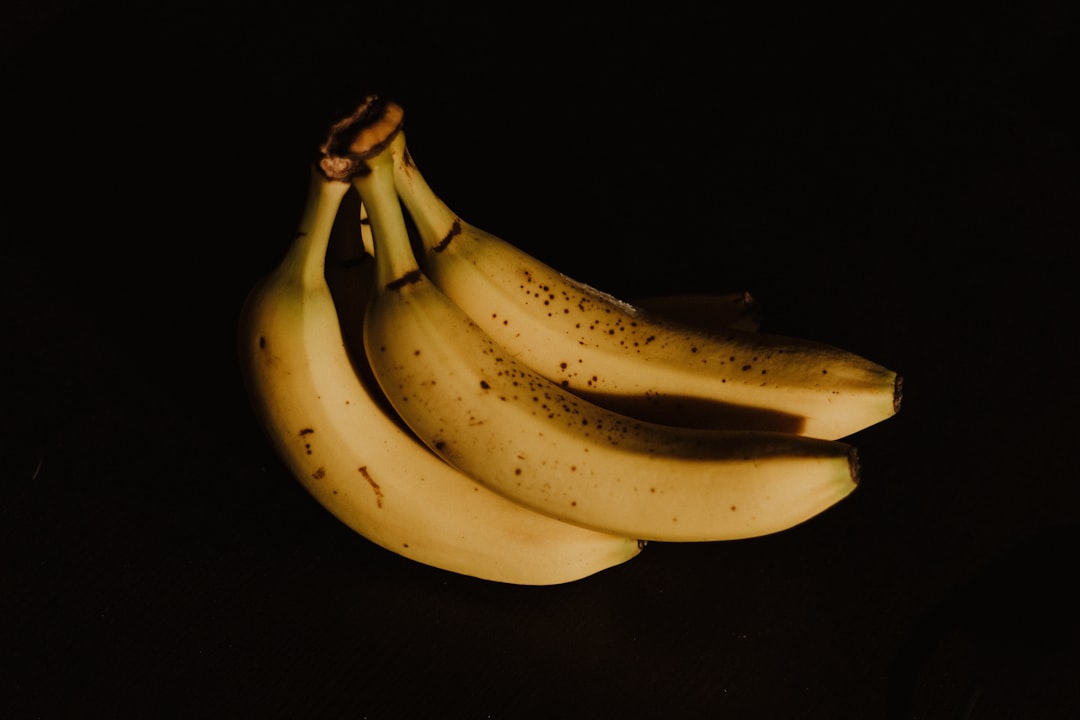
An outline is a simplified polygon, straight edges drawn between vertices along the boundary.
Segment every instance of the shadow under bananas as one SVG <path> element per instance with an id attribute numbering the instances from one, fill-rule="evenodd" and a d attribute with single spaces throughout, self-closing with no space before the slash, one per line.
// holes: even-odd
<path id="1" fill-rule="evenodd" d="M 363 324 L 365 309 L 374 285 L 374 259 L 364 248 L 362 238 L 361 204 L 355 190 L 350 190 L 344 197 L 334 225 L 328 246 L 324 273 L 333 299 L 345 345 L 359 378 L 386 412 L 387 416 L 395 419 L 400 427 L 407 432 L 413 433 L 398 416 L 382 392 L 366 359 L 363 338 Z"/>
<path id="2" fill-rule="evenodd" d="M 567 389 L 575 395 L 593 403 L 629 417 L 648 417 L 651 421 L 676 426 L 721 429 L 771 431 L 796 434 L 801 433 L 806 421 L 805 417 L 760 407 L 739 405 L 700 397 L 640 395 L 618 395 L 594 392 L 572 387 Z"/>

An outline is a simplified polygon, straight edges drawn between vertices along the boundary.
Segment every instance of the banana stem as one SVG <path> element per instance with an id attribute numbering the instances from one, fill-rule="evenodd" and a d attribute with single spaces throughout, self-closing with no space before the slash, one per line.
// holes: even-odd
<path id="1" fill-rule="evenodd" d="M 320 148 L 323 156 L 319 164 L 324 173 L 332 179 L 347 181 L 356 175 L 368 172 L 365 160 L 382 154 L 400 133 L 403 119 L 403 109 L 397 104 L 369 95 L 351 115 L 336 122 L 331 126 L 328 136 Z"/>
<path id="2" fill-rule="evenodd" d="M 445 248 L 460 229 L 460 219 L 432 190 L 415 164 L 406 147 L 397 157 L 394 168 L 396 186 L 400 195 L 401 199 L 413 220 L 425 248 L 438 252 Z"/>
<path id="3" fill-rule="evenodd" d="M 351 115 L 333 124 L 327 139 L 322 146 L 323 157 L 320 162 L 321 170 L 331 178 L 350 181 L 359 193 L 372 236 L 370 244 L 365 237 L 365 247 L 375 256 L 375 282 L 380 285 L 391 286 L 408 283 L 419 277 L 419 267 L 412 246 L 394 179 L 393 158 L 405 152 L 404 137 L 402 133 L 403 111 L 399 105 L 370 95 Z"/>
<path id="4" fill-rule="evenodd" d="M 411 243 L 393 178 L 391 152 L 384 152 L 368 160 L 369 173 L 353 175 L 352 183 L 360 195 L 363 205 L 367 211 L 372 235 L 373 254 L 375 259 L 375 282 L 379 285 L 389 287 L 410 283 L 419 277 L 420 271 Z"/>
<path id="5" fill-rule="evenodd" d="M 298 280 L 301 286 L 306 289 L 320 287 L 325 281 L 325 259 L 331 231 L 344 196 L 350 187 L 349 183 L 330 179 L 317 168 L 312 167 L 308 195 L 297 231 L 297 238 L 281 262 L 280 271 Z"/>

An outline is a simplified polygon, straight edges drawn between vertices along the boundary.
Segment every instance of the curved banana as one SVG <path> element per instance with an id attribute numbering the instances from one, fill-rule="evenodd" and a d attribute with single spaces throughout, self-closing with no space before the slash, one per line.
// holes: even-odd
<path id="1" fill-rule="evenodd" d="M 492 489 L 528 507 L 572 523 L 620 535 L 658 541 L 700 541 L 745 538 L 781 531 L 816 515 L 848 495 L 857 484 L 855 450 L 845 443 L 772 432 L 716 431 L 680 428 L 636 421 L 576 397 L 513 358 L 421 272 L 413 252 L 393 176 L 394 157 L 403 150 L 404 138 L 393 125 L 399 114 L 390 106 L 363 121 L 386 129 L 388 138 L 376 133 L 351 134 L 352 181 L 369 216 L 375 249 L 375 292 L 365 314 L 363 330 L 366 351 L 374 376 L 400 417 L 439 455 Z"/>
<path id="2" fill-rule="evenodd" d="M 690 426 L 774 430 L 830 439 L 841 438 L 891 417 L 899 410 L 901 381 L 896 372 L 842 349 L 807 340 L 728 329 L 722 332 L 707 332 L 672 323 L 568 277 L 508 243 L 460 219 L 429 187 L 405 146 L 395 154 L 396 187 L 425 249 L 420 263 L 430 279 L 514 357 L 571 392 L 622 413 L 664 423 Z M 370 98 L 364 104 L 392 104 Z"/>
<path id="3" fill-rule="evenodd" d="M 286 465 L 304 487 L 339 520 L 378 545 L 413 560 L 453 572 L 506 583 L 538 585 L 570 582 L 629 560 L 639 553 L 639 541 L 590 531 L 532 512 L 482 487 L 434 455 L 401 426 L 370 381 L 364 382 L 363 358 L 350 358 L 345 347 L 331 292 L 324 277 L 325 256 L 336 212 L 349 186 L 313 171 L 311 189 L 296 239 L 279 266 L 254 287 L 244 305 L 239 326 L 239 354 L 244 377 L 256 415 Z M 351 280 L 370 284 L 373 263 L 351 268 Z M 351 294 L 362 305 L 370 293 L 358 284 Z"/>

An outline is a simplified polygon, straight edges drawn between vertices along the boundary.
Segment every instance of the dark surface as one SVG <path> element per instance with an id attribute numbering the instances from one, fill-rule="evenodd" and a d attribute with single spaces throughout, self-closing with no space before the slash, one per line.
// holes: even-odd
<path id="1" fill-rule="evenodd" d="M 57 1 L 3 10 L 4 152 L 4 398 L 0 528 L 0 644 L 8 661 L 0 680 L 0 717 L 519 718 L 1060 718 L 1080 716 L 1076 564 L 1078 523 L 1075 241 L 1080 230 L 1080 152 L 1068 65 L 1077 59 L 1076 11 L 1064 4 L 982 5 L 965 12 L 868 9 L 862 13 L 694 11 L 667 2 L 663 16 L 547 9 L 392 11 L 355 3 L 200 3 L 125 13 Z M 378 549 L 331 518 L 283 470 L 249 414 L 233 354 L 236 314 L 247 288 L 276 261 L 293 233 L 305 192 L 307 167 L 327 122 L 374 90 L 405 106 L 412 152 L 433 185 L 462 216 L 616 296 L 751 289 L 764 306 L 766 330 L 832 342 L 903 372 L 906 404 L 897 417 L 857 435 L 865 481 L 850 499 L 795 530 L 750 542 L 651 546 L 635 561 L 566 587 L 525 588 L 496 585 L 423 567 Z"/>

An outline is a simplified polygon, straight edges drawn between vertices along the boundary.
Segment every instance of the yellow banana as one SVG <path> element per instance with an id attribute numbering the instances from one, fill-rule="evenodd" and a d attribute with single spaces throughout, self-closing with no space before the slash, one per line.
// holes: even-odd
<path id="1" fill-rule="evenodd" d="M 706 331 L 671 322 L 568 277 L 508 243 L 462 220 L 432 191 L 404 144 L 394 155 L 395 185 L 424 247 L 420 264 L 430 279 L 511 355 L 568 391 L 621 413 L 654 421 L 689 426 L 773 430 L 831 439 L 841 438 L 891 417 L 899 409 L 901 380 L 896 372 L 852 353 L 820 342 L 732 329 Z M 335 130 L 340 137 L 327 144 L 328 156 L 338 161 L 349 154 L 346 139 L 356 128 L 344 123 Z M 400 106 L 371 97 L 360 106 L 354 118 L 391 105 L 400 118 Z"/>
<path id="2" fill-rule="evenodd" d="M 334 301 L 324 275 L 325 256 L 335 217 L 349 184 L 329 179 L 313 170 L 310 192 L 295 240 L 278 267 L 259 282 L 246 299 L 239 325 L 239 358 L 254 410 L 284 463 L 311 495 L 342 522 L 381 547 L 427 565 L 484 579 L 516 584 L 543 585 L 572 581 L 625 562 L 639 553 L 638 540 L 591 531 L 537 514 L 485 488 L 438 458 L 403 427 L 385 403 L 365 366 L 363 355 L 350 357 L 345 346 Z M 355 287 L 347 291 L 363 306 L 369 294 L 373 262 L 348 269 Z"/>
<path id="3" fill-rule="evenodd" d="M 679 428 L 635 420 L 578 398 L 514 358 L 426 277 L 416 262 L 394 180 L 394 168 L 404 148 L 399 107 L 372 103 L 326 147 L 335 151 L 326 166 L 342 177 L 351 177 L 370 220 L 375 260 L 375 290 L 363 320 L 364 345 L 373 373 L 396 412 L 438 455 L 494 490 L 519 503 L 565 521 L 619 535 L 665 541 L 704 541 L 753 537 L 786 529 L 827 509 L 855 489 L 858 471 L 854 449 L 844 443 L 775 432 L 717 431 Z"/>

